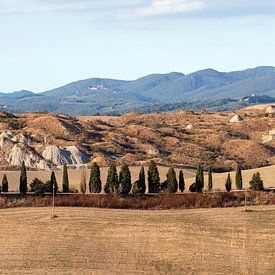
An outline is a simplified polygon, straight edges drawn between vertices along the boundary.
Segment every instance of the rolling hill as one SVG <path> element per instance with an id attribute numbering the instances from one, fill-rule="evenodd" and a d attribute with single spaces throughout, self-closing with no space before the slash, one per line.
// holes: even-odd
<path id="1" fill-rule="evenodd" d="M 121 113 L 137 109 L 141 107 L 155 105 L 172 104 L 182 102 L 202 102 L 212 100 L 218 100 L 227 98 L 238 99 L 253 94 L 275 96 L 275 67 L 258 67 L 256 68 L 226 73 L 208 69 L 186 75 L 176 72 L 165 74 L 153 74 L 131 81 L 95 78 L 77 81 L 52 90 L 37 94 L 26 91 L 17 92 L 9 94 L 0 93 L 0 108 L 10 112 L 16 113 L 40 111 L 48 111 L 58 113 L 62 112 L 72 115 L 86 115 L 96 113 L 103 114 L 117 112 Z"/>
<path id="2" fill-rule="evenodd" d="M 176 167 L 196 167 L 198 163 L 202 163 L 206 169 L 211 164 L 216 171 L 228 171 L 235 168 L 236 163 L 241 163 L 244 168 L 255 168 L 275 164 L 275 140 L 274 136 L 275 130 L 274 114 L 265 114 L 265 106 L 260 109 L 242 109 L 237 112 L 227 112 L 221 113 L 195 112 L 184 110 L 178 112 L 147 114 L 131 113 L 121 116 L 85 116 L 75 117 L 61 114 L 43 113 L 31 113 L 15 115 L 6 113 L 0 113 L 0 168 L 11 167 L 19 167 L 24 159 L 28 167 L 40 169 L 47 169 L 61 166 L 65 163 L 70 165 L 77 166 L 96 161 L 102 166 L 107 166 L 114 161 L 118 164 L 125 163 L 134 166 L 145 165 L 152 159 L 164 166 L 174 165 Z"/>

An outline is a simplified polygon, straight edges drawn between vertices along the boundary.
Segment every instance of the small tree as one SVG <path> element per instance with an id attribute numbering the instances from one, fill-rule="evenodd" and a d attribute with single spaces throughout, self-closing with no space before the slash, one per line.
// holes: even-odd
<path id="1" fill-rule="evenodd" d="M 229 192 L 231 191 L 232 186 L 232 182 L 230 174 L 228 174 L 227 179 L 225 185 L 226 191 Z"/>
<path id="2" fill-rule="evenodd" d="M 62 181 L 63 193 L 68 193 L 69 191 L 69 184 L 68 173 L 67 166 L 65 163 L 63 166 L 63 179 Z"/>
<path id="3" fill-rule="evenodd" d="M 197 192 L 196 183 L 194 183 L 190 185 L 189 190 L 191 192 Z"/>
<path id="4" fill-rule="evenodd" d="M 84 170 L 83 168 L 81 172 L 80 187 L 80 191 L 83 195 L 84 194 L 86 193 L 87 185 L 87 177 L 86 168 L 84 168 Z"/>
<path id="5" fill-rule="evenodd" d="M 111 164 L 111 165 L 108 171 L 107 180 L 104 189 L 105 193 L 112 193 L 113 195 L 117 195 L 119 190 L 119 183 L 118 179 L 117 170 L 115 164 Z"/>
<path id="6" fill-rule="evenodd" d="M 213 187 L 213 183 L 212 172 L 212 167 L 209 167 L 208 170 L 208 191 L 211 191 Z"/>
<path id="7" fill-rule="evenodd" d="M 170 168 L 168 171 L 167 176 L 166 174 L 167 180 L 167 192 L 170 193 L 176 193 L 178 189 L 178 183 L 176 177 L 176 173 L 174 169 L 175 168 Z"/>
<path id="8" fill-rule="evenodd" d="M 185 189 L 185 186 L 184 175 L 182 170 L 180 170 L 179 175 L 179 188 L 182 193 Z"/>
<path id="9" fill-rule="evenodd" d="M 236 171 L 236 175 L 235 178 L 236 176 L 235 182 L 236 180 L 236 189 L 238 190 L 242 190 L 243 185 L 242 174 L 240 165 L 238 163 Z"/>
<path id="10" fill-rule="evenodd" d="M 53 193 L 53 185 L 54 187 L 55 195 L 58 191 L 58 187 L 55 174 L 53 170 L 51 174 L 50 180 L 46 182 L 47 189 L 46 192 L 51 193 Z"/>
<path id="11" fill-rule="evenodd" d="M 196 177 L 195 186 L 196 184 L 195 190 L 196 188 L 196 192 L 202 192 L 202 190 L 204 187 L 204 178 L 203 169 L 201 165 L 199 165 L 197 169 Z"/>
<path id="12" fill-rule="evenodd" d="M 8 180 L 6 175 L 5 173 L 2 179 L 2 192 L 8 192 L 9 190 L 9 185 Z"/>
<path id="13" fill-rule="evenodd" d="M 154 161 L 150 161 L 148 168 L 148 179 L 149 193 L 157 193 L 159 192 L 160 184 L 160 179 L 158 169 L 156 163 Z"/>
<path id="14" fill-rule="evenodd" d="M 256 191 L 262 191 L 264 190 L 264 186 L 263 181 L 261 178 L 261 176 L 259 172 L 255 173 L 254 173 L 252 178 L 250 182 L 250 189 Z"/>
<path id="15" fill-rule="evenodd" d="M 21 194 L 26 194 L 27 192 L 27 175 L 26 171 L 25 162 L 23 162 L 21 168 L 20 179 L 20 183 L 19 190 Z"/>
<path id="16" fill-rule="evenodd" d="M 122 164 L 122 166 L 119 175 L 119 190 L 120 194 L 129 194 L 129 193 L 131 190 L 132 185 L 131 180 L 131 174 L 129 168 L 127 164 Z"/>
<path id="17" fill-rule="evenodd" d="M 47 184 L 46 184 L 42 181 L 37 178 L 36 178 L 31 182 L 30 186 L 31 188 L 31 192 L 34 192 L 35 195 L 40 195 L 40 196 L 45 194 L 48 190 L 47 191 L 48 187 Z"/>
<path id="18" fill-rule="evenodd" d="M 132 192 L 133 194 L 137 194 L 141 195 L 145 193 L 146 190 L 145 175 L 144 167 L 142 166 L 139 173 L 139 178 L 133 185 Z"/>
<path id="19" fill-rule="evenodd" d="M 92 165 L 90 173 L 89 188 L 90 193 L 100 193 L 102 189 L 102 184 L 101 180 L 100 169 L 97 163 L 95 161 Z M 110 192 L 105 192 L 108 193 Z"/>
<path id="20" fill-rule="evenodd" d="M 139 174 L 139 178 L 138 182 L 139 180 L 138 187 L 139 193 L 140 193 L 144 194 L 146 190 L 145 175 L 144 167 L 142 166 L 140 171 Z"/>

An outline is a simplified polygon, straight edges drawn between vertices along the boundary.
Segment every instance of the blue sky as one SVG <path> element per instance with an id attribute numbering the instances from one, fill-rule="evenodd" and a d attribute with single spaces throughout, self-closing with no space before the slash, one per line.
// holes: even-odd
<path id="1" fill-rule="evenodd" d="M 263 65 L 275 66 L 275 0 L 148 0 L 0 0 L 0 93 L 23 89 L 27 89 L 40 92 L 80 79 L 95 77 L 103 77 L 123 79 L 134 79 L 152 73 L 165 73 L 173 71 L 188 73 L 201 69 L 212 68 L 222 71 L 238 70 Z"/>

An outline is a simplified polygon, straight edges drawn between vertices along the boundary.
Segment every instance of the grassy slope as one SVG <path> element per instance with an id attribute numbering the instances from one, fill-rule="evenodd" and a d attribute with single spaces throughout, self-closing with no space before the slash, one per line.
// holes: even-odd
<path id="1" fill-rule="evenodd" d="M 24 272 L 34 274 L 58 274 L 62 273 L 83 274 L 121 273 L 126 274 L 138 273 L 157 274 L 161 273 L 182 274 L 192 273 L 217 274 L 275 274 L 275 206 L 255 208 L 253 212 L 243 212 L 240 208 L 226 209 L 196 210 L 180 211 L 127 211 L 74 208 L 57 208 L 58 218 L 53 220 L 49 217 L 51 212 L 49 208 L 13 209 L 0 211 L 1 232 L 0 237 L 0 272 L 12 274 Z"/>

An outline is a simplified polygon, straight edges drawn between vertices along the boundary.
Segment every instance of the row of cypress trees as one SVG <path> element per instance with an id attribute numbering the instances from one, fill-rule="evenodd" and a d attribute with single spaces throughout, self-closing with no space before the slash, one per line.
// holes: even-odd
<path id="1" fill-rule="evenodd" d="M 108 171 L 107 180 L 104 189 L 104 193 L 117 195 L 119 194 L 124 195 L 128 194 L 132 191 L 133 194 L 144 194 L 146 190 L 145 170 L 143 166 L 141 167 L 138 180 L 132 184 L 130 170 L 128 164 L 122 164 L 119 174 L 117 172 L 116 164 L 111 164 Z M 169 168 L 165 181 L 161 183 L 157 165 L 154 161 L 150 161 L 148 168 L 148 193 L 158 193 L 162 191 L 169 193 L 176 193 L 179 189 L 182 193 L 185 189 L 185 183 L 183 171 L 180 169 L 178 181 L 174 168 Z M 94 162 L 91 167 L 89 181 L 89 189 L 90 193 L 101 193 L 102 187 L 100 168 L 96 162 Z M 31 184 L 31 191 L 39 193 L 44 192 L 53 192 L 53 184 L 55 187 L 55 192 L 59 191 L 54 171 L 53 173 L 52 171 L 50 180 L 43 185 L 43 182 L 35 178 Z M 201 192 L 204 188 L 204 175 L 202 166 L 198 165 L 195 181 L 188 189 L 192 192 Z M 28 190 L 27 181 L 27 175 L 24 161 L 21 168 L 19 190 L 21 194 L 25 194 Z M 67 193 L 71 191 L 69 187 L 69 180 L 67 166 L 63 165 L 62 192 Z M 236 171 L 236 176 L 235 181 L 236 185 L 236 189 L 241 190 L 243 185 L 242 174 L 240 165 L 238 165 Z M 208 190 L 211 191 L 213 187 L 212 167 L 209 167 L 208 172 Z M 80 189 L 81 193 L 86 193 L 86 172 L 81 177 Z M 2 180 L 2 191 L 0 187 L 0 191 L 7 192 L 9 188 L 7 176 L 5 174 Z M 225 185 L 226 190 L 230 191 L 232 187 L 232 181 L 229 173 Z M 261 183 L 260 175 L 255 174 L 253 184 L 256 181 Z M 262 188 L 260 184 L 258 189 Z"/>

